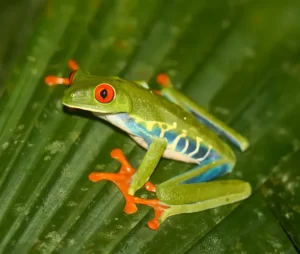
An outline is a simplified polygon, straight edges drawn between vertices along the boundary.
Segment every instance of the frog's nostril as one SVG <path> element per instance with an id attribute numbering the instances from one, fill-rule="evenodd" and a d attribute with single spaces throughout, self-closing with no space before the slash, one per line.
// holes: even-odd
<path id="1" fill-rule="evenodd" d="M 86 92 L 84 91 L 82 91 L 78 90 L 80 91 L 76 91 L 71 94 L 72 97 L 76 99 L 77 97 L 78 99 L 86 97 Z"/>
<path id="2" fill-rule="evenodd" d="M 73 91 L 70 95 L 71 98 L 73 102 L 83 102 L 89 98 L 89 93 L 87 91 L 81 90 L 76 90 L 78 91 Z"/>
<path id="3" fill-rule="evenodd" d="M 65 90 L 65 92 L 62 100 L 63 104 L 67 105 L 68 106 L 75 106 L 77 107 L 85 105 L 90 105 L 91 103 L 91 93 L 88 89 L 84 88 L 76 87 L 70 87 L 69 89 Z"/>

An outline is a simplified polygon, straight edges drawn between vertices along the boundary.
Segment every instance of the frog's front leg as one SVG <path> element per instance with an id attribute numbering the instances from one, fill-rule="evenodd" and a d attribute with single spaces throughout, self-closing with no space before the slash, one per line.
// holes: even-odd
<path id="1" fill-rule="evenodd" d="M 146 205 L 151 206 L 155 209 L 155 219 L 148 223 L 149 227 L 153 229 L 157 229 L 157 223 L 158 219 L 167 207 L 166 205 L 162 203 L 157 199 L 149 199 L 149 200 L 136 197 L 134 195 L 136 191 L 145 185 L 146 189 L 149 191 L 155 191 L 156 190 L 155 186 L 151 183 L 147 182 L 162 156 L 166 148 L 167 144 L 166 140 L 161 138 L 153 138 L 149 146 L 148 150 L 142 162 L 137 171 L 131 166 L 123 154 L 120 149 L 114 149 L 111 154 L 111 156 L 121 162 L 122 165 L 119 173 L 108 173 L 94 172 L 89 175 L 89 179 L 94 182 L 97 182 L 103 180 L 109 180 L 115 183 L 121 191 L 124 196 L 126 203 L 124 210 L 125 213 L 131 214 L 136 212 L 137 210 L 136 204 L 142 204 Z"/>
<path id="2" fill-rule="evenodd" d="M 165 139 L 161 138 L 156 138 L 152 140 L 152 141 L 145 156 L 144 157 L 142 162 L 138 169 L 138 170 L 133 176 L 131 180 L 131 183 L 128 192 L 130 195 L 134 195 L 136 191 L 142 187 L 148 180 L 156 167 L 164 152 L 167 146 L 167 142 Z"/>

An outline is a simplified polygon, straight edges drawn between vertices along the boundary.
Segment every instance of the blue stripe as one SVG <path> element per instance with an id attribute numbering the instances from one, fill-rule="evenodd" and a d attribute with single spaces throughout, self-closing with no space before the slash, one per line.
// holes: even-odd
<path id="1" fill-rule="evenodd" d="M 175 140 L 175 139 L 178 135 L 176 132 L 172 131 L 168 131 L 164 133 L 164 138 L 166 138 L 169 145 L 170 144 Z"/>
<path id="2" fill-rule="evenodd" d="M 187 180 L 181 183 L 184 184 L 190 184 L 194 183 L 207 182 L 215 179 L 229 172 L 231 168 L 231 165 L 229 164 L 221 164 L 221 165 L 214 167 L 211 169 L 199 175 Z M 198 167 L 193 170 L 199 169 L 199 167 Z M 201 166 L 202 168 L 202 165 Z"/>
<path id="3" fill-rule="evenodd" d="M 161 128 L 157 127 L 154 127 L 151 132 L 152 135 L 159 137 L 159 136 L 161 132 Z"/>
<path id="4" fill-rule="evenodd" d="M 185 154 L 189 154 L 195 151 L 196 147 L 196 145 L 197 145 L 195 140 L 194 139 L 190 139 L 189 137 L 188 141 L 189 139 L 189 145 L 187 150 Z"/>
<path id="5" fill-rule="evenodd" d="M 204 157 L 207 153 L 208 152 L 208 148 L 204 143 L 200 143 L 200 147 L 197 153 L 192 156 L 192 158 L 196 159 L 200 159 Z"/>
<path id="6" fill-rule="evenodd" d="M 179 152 L 183 150 L 185 146 L 187 141 L 186 139 L 187 138 L 181 137 L 178 142 L 176 146 L 176 151 Z"/>

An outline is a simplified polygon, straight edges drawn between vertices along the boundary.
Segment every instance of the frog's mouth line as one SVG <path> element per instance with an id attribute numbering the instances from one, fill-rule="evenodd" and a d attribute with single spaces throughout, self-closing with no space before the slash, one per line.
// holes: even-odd
<path id="1" fill-rule="evenodd" d="M 74 109 L 78 109 L 92 112 L 93 113 L 97 113 L 102 114 L 104 115 L 108 113 L 94 109 L 81 106 L 71 105 L 67 103 L 64 103 L 63 101 L 63 105 L 67 106 L 69 108 Z"/>
<path id="2" fill-rule="evenodd" d="M 81 105 L 80 106 L 75 105 L 75 103 L 71 105 L 65 102 L 62 102 L 63 105 L 69 108 L 74 109 L 78 109 L 91 112 L 95 114 L 95 115 L 104 116 L 113 115 L 121 113 L 127 113 L 125 112 L 110 113 L 103 111 L 102 111 L 98 109 L 94 109 L 89 107 L 85 107 Z"/>

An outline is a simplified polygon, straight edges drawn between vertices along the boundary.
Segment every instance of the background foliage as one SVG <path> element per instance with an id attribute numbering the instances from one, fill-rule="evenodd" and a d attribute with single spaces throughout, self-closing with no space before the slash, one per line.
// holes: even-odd
<path id="1" fill-rule="evenodd" d="M 213 1 L 157 0 L 76 0 L 52 1 L 21 0 L 17 1 L 0 1 L 0 30 L 1 34 L 0 57 L 0 218 L 0 253 L 298 253 L 300 244 L 300 229 L 299 158 L 300 55 L 300 2 L 296 0 L 281 1 L 259 0 L 217 0 Z M 69 75 L 66 63 L 69 58 L 73 58 L 93 74 L 116 75 L 130 79 L 145 79 L 156 89 L 155 75 L 162 70 L 170 74 L 177 88 L 250 139 L 251 148 L 244 153 L 237 152 L 238 163 L 233 173 L 225 177 L 243 179 L 250 182 L 253 188 L 253 195 L 246 201 L 199 213 L 170 217 L 157 232 L 147 228 L 146 222 L 154 215 L 149 207 L 140 207 L 138 213 L 129 216 L 123 213 L 124 201 L 117 188 L 110 182 L 91 183 L 86 176 L 93 171 L 116 171 L 120 165 L 109 156 L 111 150 L 116 147 L 122 148 L 134 166 L 138 166 L 145 153 L 124 133 L 85 112 L 68 112 L 62 108 L 60 99 L 65 87 L 49 88 L 43 82 L 43 77 L 48 74 Z M 158 183 L 192 167 L 179 162 L 162 160 L 151 180 Z"/>

